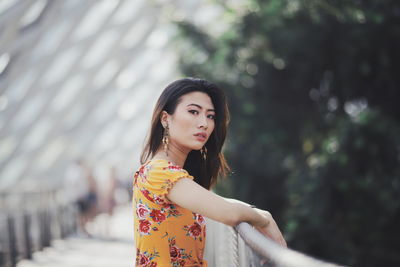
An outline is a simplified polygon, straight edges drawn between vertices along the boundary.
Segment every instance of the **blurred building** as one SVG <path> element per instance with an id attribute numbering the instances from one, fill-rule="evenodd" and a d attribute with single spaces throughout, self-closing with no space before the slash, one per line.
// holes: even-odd
<path id="1" fill-rule="evenodd" d="M 122 177 L 130 178 L 132 170 L 137 167 L 142 143 L 149 125 L 152 108 L 162 89 L 179 75 L 176 64 L 178 54 L 172 42 L 176 29 L 171 21 L 184 19 L 182 14 L 190 14 L 190 19 L 203 22 L 218 13 L 200 7 L 200 1 L 183 1 L 105 0 L 31 1 L 1 0 L 0 5 L 0 192 L 19 189 L 35 190 L 40 183 L 40 189 L 58 187 L 69 164 L 78 157 L 84 157 L 95 166 L 114 163 Z"/>

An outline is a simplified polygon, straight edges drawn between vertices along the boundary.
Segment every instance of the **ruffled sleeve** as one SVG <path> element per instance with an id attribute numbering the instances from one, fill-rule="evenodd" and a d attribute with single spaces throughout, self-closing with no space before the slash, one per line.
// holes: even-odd
<path id="1" fill-rule="evenodd" d="M 166 197 L 170 190 L 176 182 L 183 178 L 188 178 L 192 180 L 195 178 L 182 168 L 171 163 L 166 161 L 157 161 L 152 164 L 147 173 L 146 178 L 143 182 L 142 186 L 143 190 L 141 190 L 145 195 L 147 199 L 157 204 L 168 204 L 172 203 Z"/>

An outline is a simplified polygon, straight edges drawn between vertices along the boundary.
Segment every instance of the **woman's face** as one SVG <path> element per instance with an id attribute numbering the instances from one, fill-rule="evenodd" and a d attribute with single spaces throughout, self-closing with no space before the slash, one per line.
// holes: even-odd
<path id="1" fill-rule="evenodd" d="M 215 125 L 215 113 L 213 104 L 211 98 L 206 93 L 200 92 L 191 92 L 181 96 L 181 100 L 177 106 L 173 115 L 169 115 L 167 112 L 163 111 L 162 120 L 164 124 L 167 122 L 169 127 L 170 141 L 172 145 L 176 146 L 180 149 L 187 150 L 186 152 L 190 152 L 192 150 L 199 150 L 204 146 L 214 129 Z M 204 134 L 205 138 L 197 136 L 199 133 Z"/>

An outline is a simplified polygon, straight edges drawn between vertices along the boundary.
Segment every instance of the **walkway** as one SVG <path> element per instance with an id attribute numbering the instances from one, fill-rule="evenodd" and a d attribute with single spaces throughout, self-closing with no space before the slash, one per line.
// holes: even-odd
<path id="1" fill-rule="evenodd" d="M 51 247 L 46 248 L 42 251 L 33 254 L 33 260 L 23 260 L 18 263 L 17 267 L 88 267 L 132 267 L 133 265 L 133 226 L 130 226 L 132 222 L 131 206 L 121 206 L 116 209 L 114 214 L 110 219 L 105 215 L 100 215 L 89 227 L 90 232 L 97 238 L 71 237 L 64 240 L 54 240 Z M 109 225 L 109 234 L 107 234 L 107 225 Z"/>

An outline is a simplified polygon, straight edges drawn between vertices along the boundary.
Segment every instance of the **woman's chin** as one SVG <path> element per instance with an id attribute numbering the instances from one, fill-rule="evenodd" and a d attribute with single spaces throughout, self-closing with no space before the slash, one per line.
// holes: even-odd
<path id="1" fill-rule="evenodd" d="M 192 150 L 201 150 L 203 146 L 201 145 L 194 145 L 193 147 L 192 145 Z"/>

